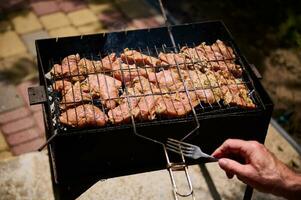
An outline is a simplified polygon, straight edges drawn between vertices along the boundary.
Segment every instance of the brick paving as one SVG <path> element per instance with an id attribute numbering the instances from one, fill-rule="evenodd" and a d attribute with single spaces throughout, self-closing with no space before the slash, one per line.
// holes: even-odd
<path id="1" fill-rule="evenodd" d="M 1 0 L 0 7 L 0 12 L 4 11 L 5 14 L 0 19 L 0 109 L 0 160 L 32 151 L 35 151 L 45 141 L 44 122 L 41 105 L 29 106 L 27 90 L 28 87 L 36 84 L 36 81 L 21 80 L 18 82 L 3 82 L 1 78 L 2 71 L 14 71 L 17 63 L 23 60 L 35 62 L 36 58 L 36 52 L 34 43 L 36 39 L 52 37 L 58 37 L 105 32 L 109 30 L 142 28 L 159 26 L 163 24 L 163 18 L 151 8 L 143 1 L 137 0 L 117 0 L 113 1 L 105 0 L 100 1 L 90 0 Z M 140 6 L 137 10 L 137 2 Z"/>

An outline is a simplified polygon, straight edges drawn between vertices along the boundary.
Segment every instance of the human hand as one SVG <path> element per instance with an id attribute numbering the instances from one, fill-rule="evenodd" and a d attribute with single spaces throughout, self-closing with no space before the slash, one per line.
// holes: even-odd
<path id="1" fill-rule="evenodd" d="M 235 174 L 238 179 L 262 192 L 272 193 L 273 194 L 291 199 L 301 198 L 295 195 L 297 194 L 301 195 L 301 177 L 293 172 L 270 152 L 261 144 L 255 141 L 246 141 L 235 139 L 228 139 L 211 155 L 217 158 L 220 158 L 218 162 L 220 167 L 224 170 L 229 178 L 232 178 Z M 233 157 L 237 158 L 238 157 L 242 158 L 243 164 L 231 159 Z"/>

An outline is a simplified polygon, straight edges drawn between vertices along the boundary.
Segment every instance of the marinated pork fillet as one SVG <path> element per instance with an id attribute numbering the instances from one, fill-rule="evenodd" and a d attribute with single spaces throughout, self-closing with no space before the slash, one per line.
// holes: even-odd
<path id="1" fill-rule="evenodd" d="M 158 93 L 159 89 L 145 78 L 143 77 L 136 77 L 132 82 L 127 85 L 127 91 L 121 97 L 122 99 L 119 106 L 109 111 L 108 115 L 110 120 L 113 123 L 119 124 L 122 123 L 126 123 L 130 121 L 131 113 L 135 119 L 150 120 L 155 119 L 156 106 L 158 99 L 158 95 L 152 95 Z M 131 109 L 129 109 L 129 102 L 130 104 Z"/>
<path id="2" fill-rule="evenodd" d="M 105 126 L 108 120 L 106 114 L 101 111 L 98 107 L 89 104 L 85 104 L 66 110 L 68 111 L 63 112 L 59 118 L 59 119 L 61 123 L 69 126 L 81 128 L 81 127 L 92 126 Z"/>
<path id="3" fill-rule="evenodd" d="M 122 63 L 120 66 L 121 66 L 121 69 L 115 70 L 113 73 L 115 78 L 125 83 L 132 81 L 135 78 L 139 76 L 147 78 L 149 75 L 150 74 L 154 73 L 149 67 L 145 68 L 141 68 L 136 66 L 135 64 L 131 65 Z"/>
<path id="4" fill-rule="evenodd" d="M 119 96 L 119 89 L 121 86 L 121 82 L 109 76 L 101 74 L 94 74 L 89 76 L 82 82 L 76 82 L 65 94 L 62 98 L 61 104 L 63 109 L 67 107 L 73 106 L 83 101 L 90 101 L 93 99 L 100 99 L 105 106 L 110 109 L 116 107 L 116 102 Z"/>
<path id="5" fill-rule="evenodd" d="M 184 116 L 187 114 L 191 112 L 192 108 L 199 104 L 195 96 L 191 92 L 190 96 L 192 96 L 191 101 L 192 106 L 190 105 L 189 100 L 186 93 L 184 92 L 179 92 L 179 93 L 168 95 L 160 96 L 157 102 L 156 109 L 156 114 L 158 114 L 162 116 L 171 117 L 179 117 Z"/>
<path id="6" fill-rule="evenodd" d="M 221 91 L 222 89 L 224 103 L 227 104 L 233 105 L 237 105 L 241 107 L 250 108 L 254 108 L 255 106 L 253 102 L 249 96 L 248 97 L 248 92 L 247 88 L 243 85 L 241 84 L 237 84 L 239 85 L 234 85 L 222 86 Z"/>
<path id="7" fill-rule="evenodd" d="M 160 92 L 160 90 L 152 83 L 147 79 L 143 77 L 135 77 L 132 82 L 128 83 L 127 86 L 128 87 L 132 90 L 133 90 L 141 94 L 159 94 Z"/>
<path id="8" fill-rule="evenodd" d="M 62 61 L 61 65 L 57 64 L 55 64 L 51 70 L 51 74 L 55 76 L 64 77 L 72 80 L 73 81 L 80 81 L 84 80 L 86 75 L 93 73 L 98 73 L 100 72 L 113 70 L 118 67 L 117 63 L 115 63 L 116 59 L 116 54 L 112 53 L 101 60 L 95 61 L 84 58 L 80 59 L 80 58 L 79 54 L 74 55 L 70 55 L 64 58 Z"/>
<path id="9" fill-rule="evenodd" d="M 207 44 L 203 43 L 198 46 L 194 48 L 183 47 L 180 51 L 188 57 L 195 61 L 213 61 L 220 60 L 233 59 L 235 58 L 235 54 L 233 52 L 232 48 L 229 47 L 225 45 L 222 41 L 218 40 L 213 44 L 211 45 L 205 45 Z"/>
<path id="10" fill-rule="evenodd" d="M 149 81 L 155 84 L 157 84 L 161 87 L 166 88 L 168 88 L 173 85 L 179 82 L 181 82 L 180 76 L 177 70 L 178 69 L 167 69 L 169 70 L 165 70 L 158 72 L 159 73 L 149 75 Z M 185 72 L 184 70 L 180 72 L 185 76 Z"/>
<path id="11" fill-rule="evenodd" d="M 105 57 L 101 60 L 93 61 L 95 60 L 90 60 L 86 58 L 82 58 L 78 63 L 79 67 L 83 69 L 85 69 L 85 71 L 83 70 L 84 75 L 95 73 L 103 72 L 106 71 L 110 71 L 117 67 L 116 66 L 112 64 L 116 61 L 116 55 L 115 53 L 111 53 L 111 54 Z"/>
<path id="12" fill-rule="evenodd" d="M 151 56 L 145 55 L 135 50 L 124 49 L 124 51 L 121 55 L 121 58 L 124 63 L 129 64 L 135 64 L 139 66 L 141 66 L 148 65 L 152 67 L 160 65 L 160 63 L 161 63 L 159 59 Z"/>
<path id="13" fill-rule="evenodd" d="M 86 72 L 86 68 L 78 65 L 80 58 L 79 54 L 75 54 L 77 55 L 70 55 L 64 58 L 62 61 L 61 65 L 57 64 L 54 65 L 50 72 L 52 75 L 61 77 L 65 77 L 74 81 L 82 80 L 86 77 L 80 75 L 87 73 Z"/>
<path id="14" fill-rule="evenodd" d="M 173 53 L 164 53 L 160 52 L 159 55 L 159 59 L 163 62 L 160 64 L 164 65 L 177 66 L 177 65 L 181 67 L 184 65 L 185 65 L 189 64 L 189 60 L 185 58 L 185 55 L 180 53 L 179 54 Z"/>
<path id="15" fill-rule="evenodd" d="M 121 82 L 118 80 L 112 77 L 102 74 L 92 74 L 94 75 L 89 75 L 81 84 L 83 92 L 92 94 L 93 98 L 100 98 L 100 99 L 105 106 L 110 109 L 116 107 L 116 102 L 119 97 L 119 89 L 121 86 Z"/>
<path id="16" fill-rule="evenodd" d="M 226 76 L 228 78 L 241 78 L 242 76 L 242 70 L 241 66 L 231 62 L 227 61 L 220 61 L 216 62 L 210 62 L 208 65 L 209 69 L 216 72 L 218 71 L 222 71 L 225 77 Z"/>
<path id="17" fill-rule="evenodd" d="M 141 97 L 141 98 L 137 106 L 139 110 L 139 112 L 137 116 L 137 118 L 144 120 L 151 120 L 155 119 L 156 109 L 157 103 L 159 99 L 159 96 L 157 95 L 148 95 L 150 96 L 145 96 Z"/>
<path id="18" fill-rule="evenodd" d="M 66 80 L 59 80 L 54 82 L 52 86 L 54 91 L 58 92 L 62 92 L 62 95 L 66 95 L 64 94 L 72 87 L 72 83 Z"/>
<path id="19" fill-rule="evenodd" d="M 75 84 L 71 86 L 62 98 L 60 105 L 61 109 L 65 109 L 71 107 L 73 107 L 84 101 L 91 101 L 92 99 L 92 97 L 90 93 L 87 93 L 83 91 L 82 86 L 80 82 L 76 82 Z"/>
<path id="20" fill-rule="evenodd" d="M 119 105 L 116 107 L 108 111 L 109 120 L 114 124 L 128 123 L 131 119 L 131 116 L 132 114 L 135 119 L 137 117 L 139 113 L 139 109 L 137 106 L 139 102 L 140 98 L 141 97 L 136 97 L 136 95 L 140 95 L 139 91 L 135 90 L 135 88 L 128 88 L 126 93 L 125 91 L 123 95 L 119 96 L 121 100 Z"/>

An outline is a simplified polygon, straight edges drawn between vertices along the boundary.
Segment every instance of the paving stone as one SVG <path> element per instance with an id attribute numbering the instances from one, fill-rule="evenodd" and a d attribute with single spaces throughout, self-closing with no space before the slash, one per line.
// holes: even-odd
<path id="1" fill-rule="evenodd" d="M 104 29 L 102 24 L 100 22 L 96 22 L 94 23 L 93 23 L 81 26 L 77 28 L 81 34 L 89 34 L 102 32 L 106 29 Z"/>
<path id="2" fill-rule="evenodd" d="M 9 85 L 2 83 L 0 83 L 0 97 L 1 95 L 0 102 L 0 113 L 6 112 L 20 107 L 24 105 L 24 103 L 22 99 L 18 94 L 16 89 L 13 85 Z"/>
<path id="3" fill-rule="evenodd" d="M 80 0 L 64 0 L 62 1 L 58 1 L 58 4 L 61 10 L 65 12 L 70 12 L 82 9 L 87 7 L 86 3 L 84 1 Z"/>
<path id="4" fill-rule="evenodd" d="M 33 151 L 37 151 L 40 146 L 45 142 L 45 139 L 41 138 L 37 138 L 37 139 L 32 140 L 28 142 L 20 144 L 21 145 L 13 146 L 11 149 L 12 153 L 15 155 L 19 155 L 25 153 L 31 152 Z"/>
<path id="5" fill-rule="evenodd" d="M 21 13 L 20 12 L 16 12 L 16 13 L 10 15 L 9 17 L 17 33 L 22 34 L 27 33 L 38 30 L 42 29 L 42 26 L 39 21 L 36 15 L 32 12 L 25 11 Z"/>
<path id="6" fill-rule="evenodd" d="M 39 136 L 44 136 L 45 128 L 44 129 L 44 124 L 43 113 L 39 111 L 37 113 L 36 111 L 33 115 L 33 116 L 35 120 L 36 124 L 40 131 L 39 132 Z"/>
<path id="7" fill-rule="evenodd" d="M 61 37 L 72 36 L 80 34 L 78 30 L 75 28 L 71 26 L 66 26 L 68 27 L 57 28 L 59 29 L 54 29 L 50 31 L 49 32 L 50 36 L 55 37 Z"/>
<path id="8" fill-rule="evenodd" d="M 1 131 L 0 132 L 0 152 L 8 150 L 9 148 L 5 138 Z"/>
<path id="9" fill-rule="evenodd" d="M 4 124 L 18 119 L 22 118 L 31 114 L 31 113 L 28 107 L 22 107 L 9 111 L 1 113 L 0 114 L 0 124 Z"/>
<path id="10" fill-rule="evenodd" d="M 132 24 L 134 27 L 141 28 L 148 28 L 157 27 L 161 25 L 157 20 L 155 17 L 149 17 L 147 18 L 134 19 L 132 20 Z"/>
<path id="11" fill-rule="evenodd" d="M 115 1 L 117 5 L 122 11 L 126 16 L 132 19 L 139 18 L 144 18 L 152 16 L 156 12 L 152 9 L 150 7 L 144 0 L 117 0 Z"/>
<path id="12" fill-rule="evenodd" d="M 12 31 L 7 31 L 9 32 L 5 32 L 1 33 L 0 31 L 0 47 L 1 45 L 0 52 L 0 58 L 3 58 L 15 55 L 24 53 L 26 52 L 26 48 L 25 46 L 19 37 L 16 32 Z"/>
<path id="13" fill-rule="evenodd" d="M 31 128 L 35 126 L 35 121 L 32 116 L 28 116 L 8 123 L 1 126 L 1 131 L 2 129 L 3 134 L 7 135 L 14 134 L 20 131 Z"/>
<path id="14" fill-rule="evenodd" d="M 0 160 L 5 160 L 13 157 L 12 153 L 9 151 L 3 151 L 1 152 L 0 153 Z"/>
<path id="15" fill-rule="evenodd" d="M 36 53 L 35 40 L 39 39 L 48 38 L 49 36 L 47 32 L 43 30 L 39 30 L 41 31 L 32 32 L 27 34 L 23 34 L 21 37 L 24 43 L 26 44 L 27 48 L 32 55 L 36 56 Z"/>
<path id="16" fill-rule="evenodd" d="M 89 7 L 95 14 L 99 14 L 100 13 L 109 11 L 116 10 L 116 8 L 110 3 L 103 3 L 105 4 L 97 3 L 89 3 Z"/>
<path id="17" fill-rule="evenodd" d="M 11 147 L 14 146 L 21 144 L 25 142 L 28 142 L 39 137 L 40 137 L 40 130 L 38 128 L 34 127 L 35 128 L 25 129 L 27 130 L 22 130 L 16 133 L 8 135 L 6 138 L 6 139 L 8 143 Z"/>
<path id="18" fill-rule="evenodd" d="M 34 12 L 39 16 L 40 16 L 56 12 L 60 11 L 60 9 L 56 1 L 54 0 L 31 0 L 30 4 Z"/>
<path id="19" fill-rule="evenodd" d="M 89 9 L 82 9 L 80 10 L 68 13 L 67 15 L 73 25 L 78 26 L 79 26 L 95 22 L 99 21 L 98 20 L 95 14 Z"/>
<path id="20" fill-rule="evenodd" d="M 3 200 L 54 200 L 54 198 L 51 181 L 51 177 L 49 163 L 49 159 L 46 150 L 42 152 L 36 152 L 32 153 L 24 154 L 20 156 L 16 156 L 10 159 L 0 161 L 0 181 L 1 185 L 0 190 L 0 199 Z"/>
<path id="21" fill-rule="evenodd" d="M 33 105 L 29 106 L 31 111 L 34 112 L 42 112 L 42 105 Z"/>
<path id="22" fill-rule="evenodd" d="M 115 11 L 113 12 L 104 12 L 98 15 L 99 20 L 110 30 L 117 29 L 125 29 L 127 27 L 128 23 L 126 19 L 124 17 L 120 12 Z"/>
<path id="23" fill-rule="evenodd" d="M 42 16 L 40 19 L 41 22 L 45 28 L 45 29 L 49 30 L 61 27 L 64 27 L 70 25 L 70 21 L 69 20 L 65 14 L 61 12 L 56 12 L 58 13 L 54 13 L 47 15 Z"/>
<path id="24" fill-rule="evenodd" d="M 15 66 L 16 62 L 19 60 L 24 59 L 28 60 L 33 61 L 33 56 L 29 53 L 25 52 L 25 53 L 18 54 L 13 56 L 7 57 L 3 59 L 0 59 L 0 75 L 2 70 L 6 70 L 10 69 Z"/>

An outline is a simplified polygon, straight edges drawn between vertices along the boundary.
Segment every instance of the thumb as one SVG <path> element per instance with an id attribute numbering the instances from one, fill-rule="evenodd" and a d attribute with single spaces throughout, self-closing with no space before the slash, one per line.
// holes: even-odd
<path id="1" fill-rule="evenodd" d="M 225 158 L 223 158 L 218 161 L 219 166 L 225 171 L 230 174 L 234 174 L 240 177 L 248 177 L 249 173 L 250 175 L 250 170 L 248 166 L 247 165 L 243 165 L 233 160 Z"/>

